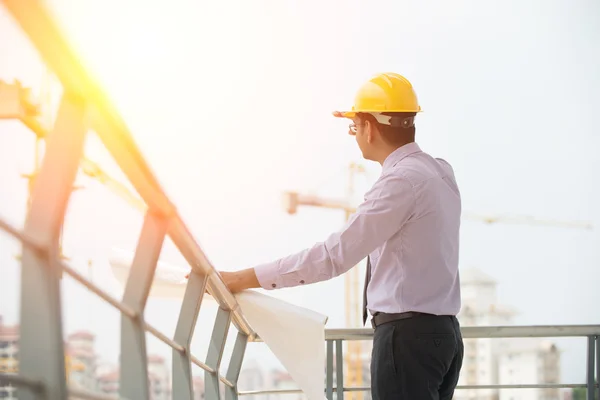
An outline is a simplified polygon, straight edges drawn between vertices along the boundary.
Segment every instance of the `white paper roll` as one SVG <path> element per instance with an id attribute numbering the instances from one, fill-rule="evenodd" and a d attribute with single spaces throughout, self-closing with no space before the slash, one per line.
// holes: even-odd
<path id="1" fill-rule="evenodd" d="M 309 400 L 324 400 L 325 364 L 325 345 L 324 328 L 328 318 L 326 316 L 313 311 L 249 289 L 235 296 L 245 317 L 252 328 L 256 332 L 287 370 Z M 170 299 L 183 299 L 187 281 L 184 276 L 190 271 L 184 268 L 167 264 L 159 261 L 150 293 L 150 297 Z M 133 254 L 115 249 L 109 260 L 115 278 L 124 286 L 130 271 Z M 205 294 L 205 299 L 215 300 L 210 296 Z"/>

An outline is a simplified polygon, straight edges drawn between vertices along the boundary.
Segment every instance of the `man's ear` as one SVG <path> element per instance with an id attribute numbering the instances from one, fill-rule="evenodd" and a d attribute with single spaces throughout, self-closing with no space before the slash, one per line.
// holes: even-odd
<path id="1" fill-rule="evenodd" d="M 367 142 L 371 144 L 374 140 L 376 132 L 375 133 L 376 128 L 374 123 L 370 120 L 366 120 L 365 123 L 365 132 L 367 136 Z"/>

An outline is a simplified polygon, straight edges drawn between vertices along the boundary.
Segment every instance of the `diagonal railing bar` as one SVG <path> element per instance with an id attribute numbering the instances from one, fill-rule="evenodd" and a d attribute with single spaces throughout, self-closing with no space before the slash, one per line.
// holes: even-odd
<path id="1" fill-rule="evenodd" d="M 239 377 L 243 361 L 248 340 L 247 336 L 241 332 L 238 332 L 232 355 L 226 375 L 228 380 L 232 382 L 237 382 Z M 237 386 L 232 384 L 226 388 L 225 397 L 226 400 L 236 400 L 238 396 Z"/>
<path id="2" fill-rule="evenodd" d="M 196 357 L 192 355 L 190 357 L 192 363 L 201 368 L 206 372 L 213 374 L 215 373 L 215 369 L 214 369 L 210 367 L 205 363 L 200 360 Z"/>
<path id="3" fill-rule="evenodd" d="M 22 243 L 28 246 L 32 250 L 37 252 L 41 255 L 45 255 L 46 250 L 42 244 L 38 242 L 33 238 L 27 235 L 23 232 L 14 227 L 9 223 L 0 218 L 0 230 L 4 231 Z"/>
<path id="4" fill-rule="evenodd" d="M 151 211 L 147 212 L 139 239 L 132 266 L 125 288 L 123 302 L 136 312 L 137 318 L 130 318 L 123 315 L 121 321 L 121 367 L 119 389 L 122 396 L 131 398 L 138 396 L 145 399 L 150 397 L 147 356 L 144 315 L 145 308 L 169 222 L 167 218 Z"/>
<path id="5" fill-rule="evenodd" d="M 69 266 L 64 261 L 59 261 L 58 264 L 68 275 L 92 292 L 114 307 L 120 310 L 120 312 L 132 318 L 133 318 L 137 315 L 133 310 L 98 287 L 89 281 L 81 274 Z M 40 255 L 47 254 L 43 247 L 34 240 L 5 221 L 0 218 L 0 229 L 6 232 L 11 236 L 17 239 L 25 246 L 29 247 Z"/>
<path id="6" fill-rule="evenodd" d="M 82 275 L 64 262 L 60 260 L 59 265 L 64 271 L 76 281 L 117 309 L 123 314 L 131 318 L 136 318 L 137 314 L 134 310 L 110 295 L 89 281 Z M 42 247 L 10 224 L 0 218 L 0 230 L 7 232 L 8 234 L 22 242 L 24 246 L 30 247 L 34 250 L 41 254 L 46 254 Z M 148 323 L 144 321 L 145 330 L 179 353 L 186 354 L 186 348 L 175 340 L 171 339 L 154 327 Z M 192 354 L 189 357 L 191 362 L 205 371 L 211 374 L 215 374 L 216 370 L 210 367 Z M 220 381 L 231 387 L 235 384 L 225 377 L 219 376 Z M 240 332 L 244 337 L 247 337 Z"/>
<path id="7" fill-rule="evenodd" d="M 217 313 L 209 346 L 206 358 L 206 364 L 215 370 L 215 373 L 211 373 L 205 372 L 204 385 L 205 383 L 205 395 L 212 399 L 220 399 L 220 392 L 219 381 L 223 382 L 223 378 L 218 375 L 219 368 L 223 357 L 223 353 L 227 337 L 228 330 L 231 322 L 231 312 L 224 309 L 218 308 Z"/>
<path id="8" fill-rule="evenodd" d="M 30 389 L 34 392 L 43 394 L 45 385 L 42 381 L 28 378 L 23 376 L 10 374 L 0 374 L 0 386 L 9 385 L 13 385 L 17 387 L 22 387 Z"/>
<path id="9" fill-rule="evenodd" d="M 85 141 L 84 117 L 86 105 L 83 99 L 69 92 L 65 92 L 61 101 L 55 126 L 47 144 L 47 151 L 33 186 L 30 206 L 27 215 L 24 230 L 27 236 L 31 237 L 42 246 L 45 251 L 44 256 L 27 246 L 23 246 L 21 276 L 20 337 L 19 368 L 25 377 L 38 377 L 44 384 L 46 396 L 49 400 L 58 400 L 67 397 L 65 374 L 64 346 L 62 329 L 62 311 L 60 289 L 60 278 L 62 270 L 57 260 L 60 258 L 59 237 Z M 38 395 L 30 390 L 23 390 L 19 397 L 24 400 L 33 400 Z"/>
<path id="10" fill-rule="evenodd" d="M 233 322 L 237 328 L 250 336 L 254 334 L 249 325 L 240 312 L 236 301 L 193 237 L 155 177 L 135 143 L 127 126 L 104 91 L 84 66 L 41 1 L 31 0 L 1 0 L 14 17 L 30 40 L 35 46 L 48 67 L 52 69 L 66 90 L 81 95 L 88 103 L 88 119 L 90 126 L 98 135 L 123 172 L 150 209 L 154 210 L 171 219 L 171 228 L 168 233 L 174 243 L 193 269 L 208 276 L 207 288 L 210 294 L 219 302 L 222 307 L 232 311 Z"/>
<path id="11" fill-rule="evenodd" d="M 73 279 L 81 284 L 89 290 L 108 303 L 119 310 L 122 314 L 127 316 L 130 318 L 136 318 L 137 314 L 134 310 L 101 289 L 88 280 L 81 274 L 63 262 L 60 262 L 60 265 L 64 272 L 65 272 Z"/>
<path id="12" fill-rule="evenodd" d="M 180 353 L 185 353 L 186 350 L 184 346 L 173 340 L 146 322 L 144 324 L 146 331 L 150 333 L 156 338 L 169 346 L 174 350 Z"/>
<path id="13" fill-rule="evenodd" d="M 172 355 L 173 375 L 172 391 L 174 398 L 185 400 L 193 400 L 194 396 L 193 389 L 192 366 L 192 362 L 190 358 L 190 348 L 193 335 L 206 287 L 206 277 L 193 272 L 189 275 L 189 281 L 186 288 L 174 337 L 177 340 L 184 343 L 184 347 L 182 352 L 173 351 Z"/>
<path id="14" fill-rule="evenodd" d="M 30 0 L 17 1 L 5 0 L 4 4 L 32 42 L 47 65 L 59 79 L 66 94 L 57 123 L 59 137 L 44 131 L 42 124 L 35 124 L 37 115 L 15 115 L 40 138 L 50 143 L 49 150 L 45 155 L 40 179 L 35 181 L 33 207 L 25 225 L 27 237 L 4 223 L 9 232 L 25 238 L 34 237 L 40 246 L 33 247 L 24 242 L 21 319 L 26 328 L 22 354 L 24 375 L 48 375 L 43 384 L 50 400 L 58 400 L 67 396 L 62 339 L 62 317 L 60 304 L 59 273 L 64 271 L 100 297 L 121 311 L 122 318 L 119 392 L 127 397 L 150 398 L 145 333 L 149 332 L 173 348 L 173 358 L 181 360 L 183 369 L 174 369 L 176 391 L 191 399 L 191 362 L 204 368 L 209 379 L 208 398 L 219 397 L 219 382 L 234 390 L 237 382 L 218 373 L 230 321 L 248 339 L 255 335 L 240 311 L 237 302 L 205 255 L 156 179 L 135 143 L 124 121 L 100 86 L 85 67 L 62 33 L 49 12 L 40 1 Z M 57 251 L 57 233 L 62 230 L 67 205 L 78 164 L 85 163 L 82 147 L 88 127 L 94 130 L 145 204 L 139 207 L 148 211 L 122 301 L 117 301 L 62 262 Z M 144 311 L 163 241 L 167 233 L 191 267 L 193 278 L 202 277 L 201 286 L 195 278 L 188 281 L 186 300 L 182 305 L 176 337 L 172 340 L 144 321 Z M 189 347 L 200 303 L 206 290 L 220 305 L 206 365 L 191 355 Z M 44 363 L 35 364 L 33 323 L 38 316 L 34 309 L 44 309 L 44 328 L 49 334 L 39 342 L 47 356 Z M 36 284 L 35 292 L 42 294 L 41 299 L 32 300 L 25 295 L 32 284 Z M 40 199 L 40 187 L 51 194 L 45 208 Z M 70 103 L 73 99 L 85 106 L 75 115 Z M 56 143 L 62 144 L 66 154 L 63 160 L 59 158 L 59 148 Z M 59 185 L 51 185 L 48 176 L 52 171 Z M 24 393 L 27 399 L 35 393 Z M 232 372 L 241 365 L 233 365 Z M 77 140 L 66 141 L 71 136 Z"/>

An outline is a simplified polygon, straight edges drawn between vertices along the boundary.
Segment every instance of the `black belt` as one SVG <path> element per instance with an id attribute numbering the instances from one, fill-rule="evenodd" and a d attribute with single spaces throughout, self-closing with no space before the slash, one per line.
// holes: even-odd
<path id="1" fill-rule="evenodd" d="M 411 312 L 395 313 L 391 314 L 385 313 L 377 312 L 372 315 L 371 324 L 374 330 L 378 326 L 387 323 L 399 320 L 411 318 L 420 316 L 433 315 L 433 314 L 424 313 L 418 312 Z"/>

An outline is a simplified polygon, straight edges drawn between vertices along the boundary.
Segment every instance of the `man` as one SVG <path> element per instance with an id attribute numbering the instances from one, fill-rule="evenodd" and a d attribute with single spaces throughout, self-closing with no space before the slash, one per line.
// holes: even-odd
<path id="1" fill-rule="evenodd" d="M 414 118 L 421 110 L 410 82 L 397 73 L 383 73 L 372 78 L 359 89 L 351 112 L 335 112 L 334 116 L 352 119 L 350 134 L 354 136 L 365 159 L 382 164 L 382 174 L 344 228 L 311 248 L 268 264 L 236 272 L 221 272 L 223 279 L 232 292 L 253 288 L 274 289 L 314 283 L 341 275 L 368 256 L 364 316 L 365 321 L 367 305 L 372 315 L 372 325 L 375 329 L 371 366 L 372 396 L 374 400 L 451 400 L 457 384 L 463 356 L 463 342 L 456 317 L 461 305 L 458 267 L 459 233 L 461 206 L 460 195 L 451 166 L 444 160 L 434 158 L 423 152 L 415 142 Z"/>

